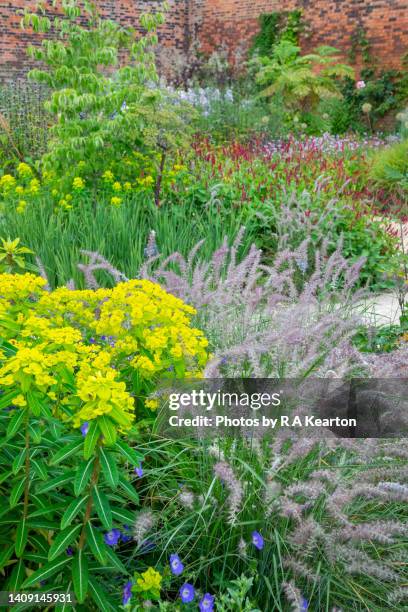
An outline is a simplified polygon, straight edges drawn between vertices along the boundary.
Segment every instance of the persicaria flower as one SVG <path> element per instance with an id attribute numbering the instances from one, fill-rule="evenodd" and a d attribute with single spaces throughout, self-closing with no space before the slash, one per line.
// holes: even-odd
<path id="1" fill-rule="evenodd" d="M 262 536 L 259 532 L 255 531 L 253 532 L 252 533 L 252 542 L 253 544 L 258 550 L 262 550 L 264 546 L 264 540 Z"/>
<path id="2" fill-rule="evenodd" d="M 195 591 L 193 586 L 188 583 L 186 583 L 181 586 L 179 593 L 183 603 L 189 603 L 194 600 L 195 595 Z"/>
<path id="3" fill-rule="evenodd" d="M 199 607 L 201 612 L 212 612 L 214 608 L 214 596 L 208 593 L 206 593 L 199 603 Z"/>
<path id="4" fill-rule="evenodd" d="M 107 545 L 112 546 L 116 546 L 118 543 L 121 536 L 121 533 L 119 529 L 112 529 L 111 531 L 107 532 L 104 536 L 104 540 Z"/>
<path id="5" fill-rule="evenodd" d="M 170 557 L 170 567 L 173 574 L 177 576 L 181 574 L 184 570 L 184 566 L 180 558 L 177 554 L 172 554 Z"/>

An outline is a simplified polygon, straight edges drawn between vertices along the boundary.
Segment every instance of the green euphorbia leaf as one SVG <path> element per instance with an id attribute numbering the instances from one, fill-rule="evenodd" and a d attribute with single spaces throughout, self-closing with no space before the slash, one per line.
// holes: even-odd
<path id="1" fill-rule="evenodd" d="M 17 558 L 23 555 L 27 542 L 28 536 L 28 529 L 27 520 L 24 516 L 20 521 L 17 528 L 16 535 L 15 549 Z"/>
<path id="2" fill-rule="evenodd" d="M 137 492 L 131 483 L 126 480 L 122 475 L 119 479 L 119 484 L 122 490 L 125 492 L 126 496 L 137 504 L 139 503 L 139 496 Z"/>
<path id="3" fill-rule="evenodd" d="M 101 433 L 98 425 L 97 421 L 93 420 L 90 425 L 87 433 L 85 437 L 84 446 L 84 459 L 89 459 L 94 452 L 97 443 Z"/>
<path id="4" fill-rule="evenodd" d="M 97 609 L 103 612 L 113 612 L 117 610 L 117 604 L 114 604 L 109 601 L 108 597 L 98 582 L 93 578 L 89 578 L 89 591 L 91 596 L 97 607 Z"/>
<path id="5" fill-rule="evenodd" d="M 36 491 L 39 495 L 62 486 L 73 480 L 74 476 L 74 472 L 69 472 L 54 478 L 43 484 L 37 487 Z"/>
<path id="6" fill-rule="evenodd" d="M 15 412 L 7 428 L 6 437 L 10 440 L 15 434 L 21 430 L 22 424 L 26 415 L 26 411 L 22 409 L 18 408 Z"/>
<path id="7" fill-rule="evenodd" d="M 107 530 L 112 530 L 112 516 L 110 506 L 108 499 L 105 494 L 101 491 L 99 487 L 95 486 L 93 490 L 93 495 L 94 505 L 97 513 L 102 523 Z"/>
<path id="8" fill-rule="evenodd" d="M 114 459 L 110 453 L 105 449 L 101 446 L 100 453 L 100 460 L 103 474 L 107 482 L 112 489 L 114 489 L 117 487 L 119 480 L 119 475 L 117 467 Z"/>
<path id="9" fill-rule="evenodd" d="M 107 560 L 106 547 L 101 533 L 89 522 L 86 526 L 86 534 L 87 542 L 92 552 L 95 557 L 103 566 L 106 565 Z"/>
<path id="10" fill-rule="evenodd" d="M 118 440 L 115 445 L 115 449 L 120 452 L 121 455 L 130 463 L 135 466 L 139 464 L 144 458 L 142 454 L 136 451 L 121 440 Z"/>
<path id="11" fill-rule="evenodd" d="M 82 528 L 82 525 L 74 525 L 76 526 L 71 526 L 65 529 L 58 534 L 52 544 L 49 551 L 48 556 L 49 562 L 55 559 L 71 544 L 79 534 Z"/>
<path id="12" fill-rule="evenodd" d="M 50 460 L 49 465 L 56 465 L 64 461 L 71 456 L 78 452 L 82 448 L 83 442 L 81 439 L 78 439 L 65 446 L 56 453 Z"/>
<path id="13" fill-rule="evenodd" d="M 92 457 L 87 461 L 81 462 L 78 467 L 75 475 L 74 484 L 74 492 L 76 496 L 80 495 L 87 485 L 92 474 L 94 458 Z"/>
<path id="14" fill-rule="evenodd" d="M 63 570 L 64 567 L 71 562 L 71 557 L 64 555 L 60 557 L 55 559 L 34 572 L 25 580 L 21 587 L 25 589 L 49 578 L 56 573 Z"/>
<path id="15" fill-rule="evenodd" d="M 79 513 L 84 506 L 88 496 L 86 496 L 81 498 L 73 500 L 69 505 L 63 515 L 61 519 L 61 529 L 63 530 L 70 525 L 75 518 Z"/>
<path id="16" fill-rule="evenodd" d="M 112 446 L 116 443 L 117 433 L 116 428 L 114 424 L 110 418 L 106 416 L 102 416 L 98 418 L 98 424 L 102 433 L 104 437 L 104 443 L 108 446 Z"/>
<path id="17" fill-rule="evenodd" d="M 14 507 L 18 504 L 21 497 L 23 495 L 25 486 L 26 478 L 23 478 L 17 482 L 13 487 L 11 491 L 9 501 L 10 505 L 10 509 Z"/>
<path id="18" fill-rule="evenodd" d="M 89 576 L 87 559 L 83 550 L 78 550 L 78 551 L 73 560 L 72 571 L 72 576 L 75 594 L 80 604 L 84 602 L 88 591 L 88 580 Z"/>

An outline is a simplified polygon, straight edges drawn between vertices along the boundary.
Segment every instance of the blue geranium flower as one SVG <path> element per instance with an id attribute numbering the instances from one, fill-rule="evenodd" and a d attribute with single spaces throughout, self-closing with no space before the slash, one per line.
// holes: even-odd
<path id="1" fill-rule="evenodd" d="M 119 529 L 113 529 L 105 534 L 104 535 L 104 540 L 107 545 L 112 546 L 116 546 L 118 543 L 121 536 L 121 533 Z"/>
<path id="2" fill-rule="evenodd" d="M 170 555 L 170 567 L 173 574 L 177 576 L 181 574 L 184 570 L 184 566 L 180 558 L 177 554 L 174 554 Z"/>
<path id="3" fill-rule="evenodd" d="M 264 546 L 264 540 L 262 536 L 259 532 L 255 531 L 253 532 L 252 533 L 252 542 L 254 545 L 258 550 L 262 550 Z"/>
<path id="4" fill-rule="evenodd" d="M 194 600 L 195 595 L 195 591 L 193 586 L 188 583 L 186 583 L 181 586 L 179 593 L 183 603 L 188 603 Z"/>
<path id="5" fill-rule="evenodd" d="M 199 607 L 201 612 L 213 612 L 214 608 L 214 596 L 208 593 L 206 593 L 199 603 Z"/>

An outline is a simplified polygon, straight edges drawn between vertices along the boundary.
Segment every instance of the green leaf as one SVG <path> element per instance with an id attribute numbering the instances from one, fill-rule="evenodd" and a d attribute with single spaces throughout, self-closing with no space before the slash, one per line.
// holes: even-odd
<path id="1" fill-rule="evenodd" d="M 109 600 L 106 594 L 99 584 L 94 578 L 89 578 L 89 591 L 92 598 L 96 605 L 98 610 L 102 612 L 113 612 L 117 610 L 117 604 L 112 604 Z"/>
<path id="2" fill-rule="evenodd" d="M 31 423 L 29 423 L 28 429 L 29 427 L 30 436 L 35 444 L 40 444 L 42 436 L 41 431 L 38 427 L 35 426 Z"/>
<path id="3" fill-rule="evenodd" d="M 22 585 L 24 589 L 36 584 L 47 579 L 56 573 L 62 570 L 67 564 L 71 562 L 71 557 L 64 554 L 64 556 L 54 560 L 39 569 L 32 574 L 26 579 Z"/>
<path id="4" fill-rule="evenodd" d="M 79 549 L 73 560 L 72 571 L 72 576 L 75 594 L 79 602 L 79 603 L 83 603 L 86 597 L 88 590 L 88 578 L 89 576 L 87 559 L 83 550 Z"/>
<path id="5" fill-rule="evenodd" d="M 100 562 L 102 566 L 106 565 L 107 560 L 106 547 L 103 540 L 102 534 L 89 522 L 86 526 L 86 540 L 92 552 L 96 559 Z"/>
<path id="6" fill-rule="evenodd" d="M 72 481 L 74 476 L 74 472 L 69 472 L 50 480 L 46 483 L 39 485 L 36 490 L 37 494 L 42 494 L 47 492 L 53 489 L 55 489 Z"/>
<path id="7" fill-rule="evenodd" d="M 14 568 L 12 572 L 9 580 L 6 586 L 7 590 L 13 592 L 18 591 L 24 579 L 25 575 L 25 567 L 21 558 Z"/>
<path id="8" fill-rule="evenodd" d="M 22 409 L 16 409 L 15 413 L 11 419 L 7 429 L 6 435 L 7 439 L 11 439 L 21 428 L 23 422 L 26 416 L 26 410 Z"/>
<path id="9" fill-rule="evenodd" d="M 0 484 L 4 482 L 9 479 L 12 475 L 12 470 L 5 472 L 0 476 Z"/>
<path id="10" fill-rule="evenodd" d="M 93 489 L 93 498 L 96 511 L 102 523 L 107 530 L 112 530 L 112 516 L 110 507 L 109 502 L 105 494 L 96 486 Z"/>
<path id="11" fill-rule="evenodd" d="M 126 480 L 123 476 L 119 476 L 119 484 L 120 486 L 124 491 L 128 498 L 135 502 L 137 505 L 139 502 L 139 496 L 137 492 L 131 483 Z"/>
<path id="12" fill-rule="evenodd" d="M 61 519 L 61 529 L 63 530 L 71 524 L 74 519 L 78 514 L 81 510 L 89 496 L 86 496 L 81 498 L 73 500 L 69 505 L 63 515 Z"/>
<path id="13" fill-rule="evenodd" d="M 105 478 L 110 487 L 114 490 L 117 486 L 119 481 L 119 475 L 117 467 L 114 459 L 102 446 L 100 449 L 100 459 L 102 471 Z"/>
<path id="14" fill-rule="evenodd" d="M 94 458 L 92 457 L 87 461 L 83 462 L 78 466 L 74 481 L 74 492 L 76 496 L 80 495 L 87 485 L 91 476 L 92 472 Z"/>
<path id="15" fill-rule="evenodd" d="M 97 421 L 93 420 L 90 425 L 87 433 L 85 437 L 84 446 L 84 459 L 89 459 L 94 452 L 97 443 L 100 436 L 100 430 Z"/>
<path id="16" fill-rule="evenodd" d="M 75 539 L 79 534 L 83 525 L 74 525 L 76 526 L 71 526 L 65 529 L 58 534 L 52 544 L 49 550 L 48 557 L 49 561 L 51 561 L 58 557 Z"/>
<path id="17" fill-rule="evenodd" d="M 118 440 L 115 444 L 115 449 L 130 463 L 136 467 L 144 458 L 144 456 L 130 447 L 121 440 Z"/>
<path id="18" fill-rule="evenodd" d="M 40 399 L 41 395 L 30 390 L 27 393 L 27 402 L 29 407 L 33 414 L 37 417 L 41 415 L 42 407 L 42 403 Z"/>
<path id="19" fill-rule="evenodd" d="M 40 460 L 34 459 L 32 459 L 31 462 L 33 469 L 41 480 L 46 481 L 48 478 L 48 474 L 46 466 L 44 462 Z"/>
<path id="20" fill-rule="evenodd" d="M 123 524 L 127 524 L 129 525 L 133 524 L 135 518 L 135 514 L 123 508 L 115 508 L 111 508 L 112 513 L 112 517 L 117 520 Z"/>
<path id="21" fill-rule="evenodd" d="M 20 452 L 15 458 L 12 465 L 12 471 L 15 476 L 18 472 L 23 466 L 25 462 L 26 453 L 26 449 L 24 447 Z"/>
<path id="22" fill-rule="evenodd" d="M 56 465 L 64 461 L 72 455 L 78 452 L 82 448 L 83 442 L 82 440 L 77 440 L 60 449 L 50 460 L 49 465 Z"/>
<path id="23" fill-rule="evenodd" d="M 12 489 L 10 495 L 10 508 L 14 507 L 18 504 L 20 499 L 24 492 L 26 480 L 25 476 L 15 484 Z"/>
<path id="24" fill-rule="evenodd" d="M 16 533 L 16 538 L 15 547 L 16 555 L 18 558 L 22 556 L 24 552 L 27 543 L 28 535 L 28 531 L 27 520 L 24 516 L 20 521 L 17 528 Z"/>
<path id="25" fill-rule="evenodd" d="M 4 568 L 10 559 L 13 554 L 14 550 L 14 543 L 13 543 L 3 549 L 0 554 L 0 570 Z"/>
<path id="26" fill-rule="evenodd" d="M 20 394 L 20 390 L 14 390 L 0 396 L 0 410 L 1 410 L 8 407 L 12 404 L 12 400 Z M 16 412 L 21 412 L 21 408 L 17 408 Z"/>
<path id="27" fill-rule="evenodd" d="M 129 572 L 122 562 L 120 560 L 114 551 L 109 547 L 107 547 L 107 551 L 106 552 L 108 558 L 108 562 L 110 560 L 113 566 L 115 566 L 121 573 L 125 575 L 129 575 Z"/>
<path id="28" fill-rule="evenodd" d="M 116 428 L 113 422 L 108 416 L 105 415 L 98 418 L 98 424 L 102 433 L 104 437 L 104 443 L 108 446 L 112 446 L 116 443 L 117 433 Z"/>

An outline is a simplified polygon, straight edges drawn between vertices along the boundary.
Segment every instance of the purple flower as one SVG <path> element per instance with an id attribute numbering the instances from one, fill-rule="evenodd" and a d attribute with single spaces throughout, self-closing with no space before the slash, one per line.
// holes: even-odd
<path id="1" fill-rule="evenodd" d="M 125 606 L 130 600 L 132 596 L 132 582 L 128 581 L 124 586 L 123 590 L 122 603 Z"/>
<path id="2" fill-rule="evenodd" d="M 254 545 L 258 550 L 262 550 L 264 546 L 264 540 L 262 536 L 259 532 L 255 531 L 253 532 L 252 533 L 252 542 Z"/>
<path id="3" fill-rule="evenodd" d="M 193 586 L 188 583 L 186 583 L 181 586 L 179 593 L 183 603 L 188 603 L 194 600 L 195 595 L 195 591 Z"/>
<path id="4" fill-rule="evenodd" d="M 125 543 L 129 542 L 132 538 L 132 537 L 133 536 L 129 535 L 130 531 L 130 527 L 128 525 L 124 525 L 124 532 L 121 533 L 121 540 L 124 544 Z"/>
<path id="5" fill-rule="evenodd" d="M 180 559 L 180 558 L 177 554 L 173 554 L 171 555 L 170 556 L 170 567 L 173 574 L 177 576 L 181 574 L 184 570 L 184 566 Z"/>
<path id="6" fill-rule="evenodd" d="M 110 546 L 114 546 L 118 544 L 121 534 L 120 530 L 118 529 L 112 529 L 111 531 L 107 532 L 104 536 L 104 540 L 106 544 Z"/>
<path id="7" fill-rule="evenodd" d="M 72 547 L 69 546 L 66 550 L 67 551 L 65 551 L 68 556 L 73 556 L 73 551 Z"/>
<path id="8" fill-rule="evenodd" d="M 134 472 L 140 479 L 143 475 L 143 471 L 142 464 L 140 461 L 139 465 L 134 468 Z"/>
<path id="9" fill-rule="evenodd" d="M 87 435 L 89 428 L 89 421 L 88 423 L 87 421 L 83 423 L 80 428 L 81 432 L 84 437 Z"/>
<path id="10" fill-rule="evenodd" d="M 307 600 L 303 597 L 302 596 L 300 607 L 300 611 L 303 612 L 307 612 L 309 605 L 308 600 Z"/>
<path id="11" fill-rule="evenodd" d="M 199 603 L 199 607 L 201 612 L 212 612 L 214 608 L 214 596 L 208 593 L 206 593 Z"/>

